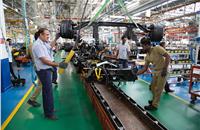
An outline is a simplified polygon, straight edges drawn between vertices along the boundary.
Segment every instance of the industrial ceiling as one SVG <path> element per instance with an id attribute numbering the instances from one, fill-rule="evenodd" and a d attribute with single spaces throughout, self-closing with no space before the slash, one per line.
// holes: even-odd
<path id="1" fill-rule="evenodd" d="M 88 21 L 124 21 L 124 19 L 129 19 L 126 15 L 130 15 L 133 20 L 137 22 L 146 22 L 148 20 L 151 22 L 156 22 L 156 20 L 169 19 L 171 17 L 165 18 L 164 13 L 173 9 L 180 8 L 184 6 L 189 5 L 193 3 L 199 2 L 200 0 L 142 0 L 3 0 L 6 15 L 6 20 L 13 22 L 17 21 L 18 22 L 22 21 L 22 1 L 26 2 L 26 12 L 30 23 L 39 26 L 45 26 L 50 28 L 55 32 L 55 27 L 61 20 L 66 19 L 71 19 L 74 21 L 80 21 L 85 6 L 87 1 L 87 4 L 83 20 Z M 146 11 L 151 9 L 151 19 L 150 17 L 145 21 L 146 17 Z M 190 8 L 197 8 L 193 9 L 193 13 L 199 10 L 199 6 L 193 6 Z M 123 6 L 118 3 L 122 2 L 127 11 L 123 11 Z M 170 16 L 167 13 L 166 16 Z"/>

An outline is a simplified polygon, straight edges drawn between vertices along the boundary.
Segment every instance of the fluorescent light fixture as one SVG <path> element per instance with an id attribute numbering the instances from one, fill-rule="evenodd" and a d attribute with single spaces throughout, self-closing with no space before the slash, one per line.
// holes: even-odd
<path id="1" fill-rule="evenodd" d="M 128 6 L 127 4 L 127 10 L 129 11 L 133 8 L 134 8 L 139 5 L 139 1 L 135 1 L 131 2 Z"/>
<path id="2" fill-rule="evenodd" d="M 3 3 L 3 9 L 7 9 L 9 7 L 7 5 Z"/>
<path id="3" fill-rule="evenodd" d="M 125 16 L 121 16 L 111 15 L 110 18 L 120 18 L 118 19 L 122 18 L 120 19 L 125 18 Z"/>
<path id="4" fill-rule="evenodd" d="M 8 6 L 7 5 L 3 3 L 3 7 L 8 8 Z"/>
<path id="5" fill-rule="evenodd" d="M 145 16 L 148 17 L 152 16 L 151 15 L 151 10 L 149 9 L 150 10 L 146 10 Z"/>
<path id="6" fill-rule="evenodd" d="M 135 19 L 141 20 L 142 18 L 143 17 L 133 16 L 130 18 Z"/>
<path id="7" fill-rule="evenodd" d="M 42 2 L 39 2 L 36 4 L 41 5 L 42 5 Z"/>
<path id="8" fill-rule="evenodd" d="M 33 24 L 33 21 L 30 21 L 30 24 Z"/>
<path id="9" fill-rule="evenodd" d="M 34 16 L 36 17 L 32 17 L 32 19 L 39 18 L 41 16 Z"/>

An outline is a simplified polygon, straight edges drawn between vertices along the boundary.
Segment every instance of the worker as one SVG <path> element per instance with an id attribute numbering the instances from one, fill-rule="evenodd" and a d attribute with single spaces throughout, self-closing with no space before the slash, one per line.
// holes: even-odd
<path id="1" fill-rule="evenodd" d="M 54 103 L 53 99 L 52 82 L 52 67 L 59 67 L 64 69 L 67 68 L 67 63 L 62 62 L 60 63 L 53 62 L 51 56 L 52 52 L 52 48 L 55 47 L 57 39 L 59 38 L 59 37 L 58 33 L 56 37 L 51 43 L 49 43 L 49 39 L 50 33 L 48 29 L 44 28 L 40 28 L 38 31 L 39 35 L 38 39 L 36 40 L 34 45 L 32 47 L 32 51 L 34 60 L 36 67 L 36 72 L 38 77 L 42 84 L 42 89 L 43 105 L 44 113 L 45 117 L 51 120 L 57 120 L 57 118 L 55 114 L 54 113 Z"/>
<path id="2" fill-rule="evenodd" d="M 35 87 L 35 89 L 32 95 L 27 102 L 29 104 L 34 107 L 39 107 L 42 105 L 36 101 L 36 100 L 40 93 L 42 88 L 42 85 L 39 79 L 38 80 L 37 87 Z M 32 53 L 32 48 L 33 44 L 30 44 L 29 47 L 29 53 L 33 63 L 34 63 L 34 61 Z M 34 36 L 35 42 L 38 38 L 39 36 L 39 34 L 37 31 Z M 34 66 L 35 68 L 35 65 Z"/>
<path id="3" fill-rule="evenodd" d="M 170 86 L 167 80 L 165 86 L 165 91 L 166 93 L 170 92 L 174 92 L 175 91 L 170 89 Z M 160 44 L 159 45 L 165 49 L 166 43 L 164 42 L 160 42 Z"/>
<path id="4" fill-rule="evenodd" d="M 170 57 L 166 50 L 160 46 L 158 46 L 152 47 L 150 38 L 144 37 L 140 40 L 143 49 L 147 54 L 145 58 L 145 64 L 143 68 L 137 72 L 137 76 L 138 75 L 142 74 L 147 71 L 149 64 L 152 63 L 154 67 L 153 70 L 153 76 L 151 88 L 151 93 L 152 91 L 153 96 L 152 100 L 149 100 L 149 105 L 145 106 L 144 108 L 147 110 L 157 110 L 162 92 L 164 88 L 166 81 L 167 75 L 167 71 L 170 60 Z"/>
<path id="5" fill-rule="evenodd" d="M 11 51 L 12 51 L 11 45 L 12 41 L 9 37 L 6 41 L 6 50 L 8 54 L 9 62 L 10 72 L 13 78 L 16 79 L 17 79 L 17 77 L 14 72 L 13 70 L 13 66 L 12 62 L 13 60 Z"/>
<path id="6" fill-rule="evenodd" d="M 42 88 L 42 85 L 39 79 L 38 78 L 37 86 L 34 91 L 32 95 L 27 102 L 29 104 L 34 107 L 39 107 L 42 105 L 36 101 L 38 96 L 39 96 L 40 93 Z M 53 67 L 52 72 L 52 83 L 54 83 L 57 87 L 58 82 L 57 84 L 57 68 L 55 67 Z M 32 44 L 30 44 L 29 47 L 29 52 L 31 59 L 32 57 L 32 62 L 34 63 L 33 57 L 32 54 L 32 50 L 31 52 L 32 48 Z M 38 39 L 39 35 L 39 34 L 37 31 L 34 36 L 35 41 Z M 53 58 L 54 56 L 52 55 L 52 59 L 55 59 Z M 35 68 L 35 65 L 34 66 Z"/>
<path id="7" fill-rule="evenodd" d="M 169 86 L 170 86 L 167 80 L 164 88 L 165 88 L 165 91 L 166 93 L 170 92 L 174 92 L 174 90 L 171 90 Z M 159 45 L 165 49 L 165 42 L 160 42 L 160 44 Z M 149 88 L 151 91 L 151 85 L 150 83 Z M 150 70 L 150 69 L 149 68 L 149 70 Z"/>
<path id="8" fill-rule="evenodd" d="M 124 68 L 127 68 L 128 66 L 128 58 L 130 51 L 130 47 L 129 49 L 128 45 L 125 44 L 127 40 L 127 37 L 126 36 L 122 36 L 121 41 L 122 39 L 122 44 L 118 45 L 117 48 L 117 55 L 116 53 L 117 58 L 119 61 L 119 65 L 123 65 L 120 67 Z"/>

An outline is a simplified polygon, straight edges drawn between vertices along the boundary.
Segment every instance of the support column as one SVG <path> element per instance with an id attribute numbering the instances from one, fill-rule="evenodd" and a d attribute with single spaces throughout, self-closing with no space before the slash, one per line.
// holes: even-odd
<path id="1" fill-rule="evenodd" d="M 198 19 L 197 17 L 198 23 L 198 31 L 197 38 L 196 41 L 197 39 L 196 53 L 196 63 L 199 64 L 200 64 L 200 10 L 199 12 L 198 10 L 197 15 Z"/>
<path id="2" fill-rule="evenodd" d="M 6 39 L 6 33 L 5 22 L 4 9 L 3 4 L 3 0 L 0 0 L 0 28 L 2 29 L 3 35 Z"/>
<path id="3" fill-rule="evenodd" d="M 119 43 L 121 42 L 121 32 L 120 27 L 117 27 L 118 32 L 117 37 L 117 38 L 116 42 Z"/>
<path id="4" fill-rule="evenodd" d="M 93 37 L 95 40 L 95 44 L 98 45 L 99 43 L 99 38 L 98 29 L 98 25 L 93 25 Z"/>
<path id="5" fill-rule="evenodd" d="M 198 21 L 198 26 L 199 24 L 198 29 L 198 37 L 200 37 L 200 10 L 198 13 L 197 11 L 197 15 L 198 19 L 197 17 Z"/>
<path id="6" fill-rule="evenodd" d="M 25 37 L 25 41 L 24 39 L 26 46 L 26 52 L 28 55 L 28 47 L 30 43 L 30 39 L 29 30 L 28 20 L 26 12 L 26 0 L 21 0 L 22 6 L 22 14 L 24 22 L 24 27 Z"/>
<path id="7" fill-rule="evenodd" d="M 5 21 L 3 5 L 3 1 L 1 0 L 0 1 L 0 82 L 1 80 L 0 84 L 1 92 L 3 92 L 10 88 L 11 86 L 11 81 L 10 72 L 8 54 L 6 50 L 5 40 L 6 36 Z"/>

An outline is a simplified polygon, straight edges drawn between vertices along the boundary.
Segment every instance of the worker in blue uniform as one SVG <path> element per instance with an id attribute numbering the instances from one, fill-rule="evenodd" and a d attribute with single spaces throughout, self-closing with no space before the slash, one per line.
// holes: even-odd
<path id="1" fill-rule="evenodd" d="M 39 34 L 39 36 L 35 43 L 32 47 L 32 51 L 35 64 L 36 68 L 36 72 L 40 81 L 41 81 L 42 85 L 42 89 L 43 105 L 44 113 L 45 117 L 52 120 L 56 120 L 57 118 L 54 113 L 54 105 L 52 87 L 52 68 L 55 67 L 59 67 L 64 69 L 67 68 L 67 63 L 62 62 L 60 63 L 53 62 L 51 56 L 53 52 L 52 48 L 56 45 L 56 41 L 59 37 L 59 35 L 56 36 L 55 40 L 50 43 L 49 42 L 50 33 L 48 29 L 44 28 L 40 28 L 38 32 Z"/>

